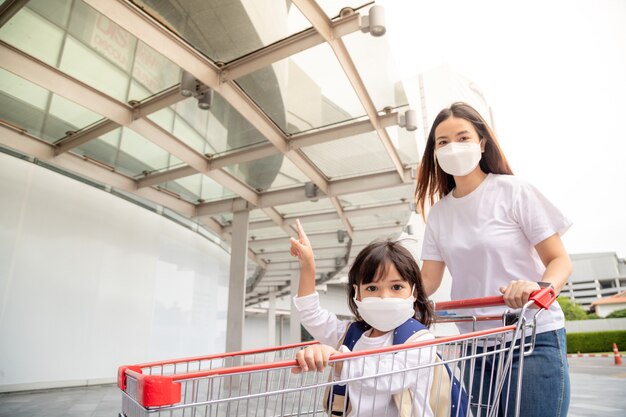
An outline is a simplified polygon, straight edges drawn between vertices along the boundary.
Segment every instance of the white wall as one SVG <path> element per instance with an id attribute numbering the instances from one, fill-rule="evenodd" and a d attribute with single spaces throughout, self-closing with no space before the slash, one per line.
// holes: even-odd
<path id="1" fill-rule="evenodd" d="M 223 352 L 225 345 L 226 315 L 228 291 L 229 255 L 214 243 L 165 218 L 112 195 L 25 161 L 0 153 L 0 392 L 27 389 L 88 384 L 114 381 L 118 365 L 184 356 Z"/>
<path id="2" fill-rule="evenodd" d="M 613 304 L 597 304 L 596 307 L 596 312 L 599 317 L 605 317 L 612 313 L 612 312 L 624 309 L 626 309 L 626 303 L 615 303 Z"/>
<path id="3" fill-rule="evenodd" d="M 602 331 L 626 330 L 626 318 L 612 318 L 610 319 L 600 319 L 586 320 L 566 321 L 565 324 L 566 332 L 571 333 L 578 333 Z"/>
<path id="4" fill-rule="evenodd" d="M 246 314 L 245 321 L 243 346 L 243 350 L 263 348 L 272 346 L 275 347 L 283 345 L 291 344 L 289 315 L 285 316 L 281 323 L 281 315 L 276 314 L 275 333 L 275 341 L 269 341 L 268 320 L 267 314 L 253 314 L 255 315 Z"/>

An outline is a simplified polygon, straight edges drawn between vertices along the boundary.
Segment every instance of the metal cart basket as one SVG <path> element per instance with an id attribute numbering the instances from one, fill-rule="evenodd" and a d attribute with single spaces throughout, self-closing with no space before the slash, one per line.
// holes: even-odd
<path id="1" fill-rule="evenodd" d="M 230 416 L 373 416 L 386 415 L 437 416 L 518 416 L 524 357 L 533 353 L 536 317 L 554 301 L 555 291 L 548 287 L 534 293 L 512 324 L 510 314 L 494 317 L 455 316 L 444 313 L 450 310 L 503 305 L 503 297 L 492 297 L 436 303 L 437 322 L 496 319 L 504 321 L 501 326 L 487 330 L 417 342 L 332 355 L 324 372 L 292 373 L 297 366 L 294 353 L 316 342 L 206 356 L 155 362 L 119 367 L 117 383 L 123 394 L 121 417 L 158 416 L 223 417 Z M 349 397 L 338 407 L 331 403 L 335 387 L 347 387 Z M 528 311 L 534 312 L 530 320 L 524 315 Z"/>

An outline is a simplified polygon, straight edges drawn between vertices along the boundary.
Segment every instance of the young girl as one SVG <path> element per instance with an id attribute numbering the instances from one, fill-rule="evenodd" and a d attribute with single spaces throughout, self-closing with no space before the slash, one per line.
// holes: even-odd
<path id="1" fill-rule="evenodd" d="M 346 320 L 339 320 L 336 315 L 320 307 L 319 297 L 315 289 L 315 268 L 313 252 L 309 241 L 298 220 L 299 240 L 291 238 L 291 255 L 299 258 L 300 266 L 300 277 L 298 293 L 294 300 L 302 324 L 313 337 L 321 343 L 298 352 L 296 358 L 303 371 L 322 371 L 334 353 L 351 351 L 348 346 L 353 345 L 353 351 L 383 347 L 394 344 L 394 333 L 398 333 L 402 327 L 413 325 L 415 333 L 406 342 L 430 340 L 435 337 L 426 329 L 432 319 L 432 308 L 424 292 L 419 269 L 412 255 L 400 243 L 387 241 L 371 243 L 358 254 L 349 272 L 348 295 L 349 308 L 357 318 L 357 323 Z M 397 372 L 391 377 L 370 378 L 348 383 L 347 392 L 347 404 L 332 405 L 333 415 L 342 415 L 345 410 L 349 416 L 365 415 L 370 416 L 401 416 L 397 404 L 402 396 L 404 415 L 432 416 L 433 412 L 427 398 L 432 384 L 432 368 L 408 373 Z M 410 349 L 407 353 L 391 354 L 354 360 L 335 366 L 336 379 L 354 378 L 364 376 L 374 376 L 382 373 L 431 363 L 435 361 L 435 348 Z M 349 327 L 356 325 L 366 330 L 355 342 L 344 339 Z M 403 403 L 410 397 L 409 407 Z"/>

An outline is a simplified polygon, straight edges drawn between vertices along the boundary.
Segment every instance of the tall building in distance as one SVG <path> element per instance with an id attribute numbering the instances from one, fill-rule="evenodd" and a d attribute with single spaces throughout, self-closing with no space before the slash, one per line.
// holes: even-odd
<path id="1" fill-rule="evenodd" d="M 473 81 L 456 71 L 449 64 L 443 64 L 421 73 L 418 75 L 420 102 L 421 106 L 422 122 L 424 130 L 424 137 L 426 138 L 431 125 L 439 111 L 444 108 L 450 106 L 453 102 L 462 101 L 468 103 L 478 111 L 495 131 L 495 125 L 491 109 L 480 87 Z"/>
<path id="2" fill-rule="evenodd" d="M 589 308 L 593 302 L 600 298 L 614 295 L 626 290 L 626 260 L 618 257 L 616 253 L 612 252 L 605 252 L 601 253 L 575 254 L 570 255 L 573 266 L 573 272 L 568 282 L 559 295 L 568 297 L 585 308 Z"/>

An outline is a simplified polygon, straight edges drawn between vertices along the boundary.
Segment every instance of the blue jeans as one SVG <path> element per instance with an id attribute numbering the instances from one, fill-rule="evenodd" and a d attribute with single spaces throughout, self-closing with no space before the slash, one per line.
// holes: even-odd
<path id="1" fill-rule="evenodd" d="M 569 408 L 570 392 L 569 370 L 566 355 L 566 345 L 565 328 L 557 330 L 536 334 L 535 350 L 528 356 L 523 357 L 523 366 L 521 390 L 521 400 L 520 417 L 566 417 Z M 475 359 L 475 367 L 471 390 L 472 394 L 470 400 L 473 416 L 486 416 L 487 408 L 476 406 L 480 396 L 480 404 L 487 404 L 494 395 L 490 376 L 504 364 L 499 364 L 504 358 L 493 355 Z M 510 375 L 510 382 L 507 376 L 505 385 L 499 397 L 498 417 L 515 416 L 516 391 L 519 365 L 519 348 L 514 352 L 513 365 Z M 465 386 L 469 388 L 469 378 L 465 379 Z M 477 347 L 478 354 L 483 353 L 483 348 Z M 530 343 L 530 336 L 525 340 Z"/>

